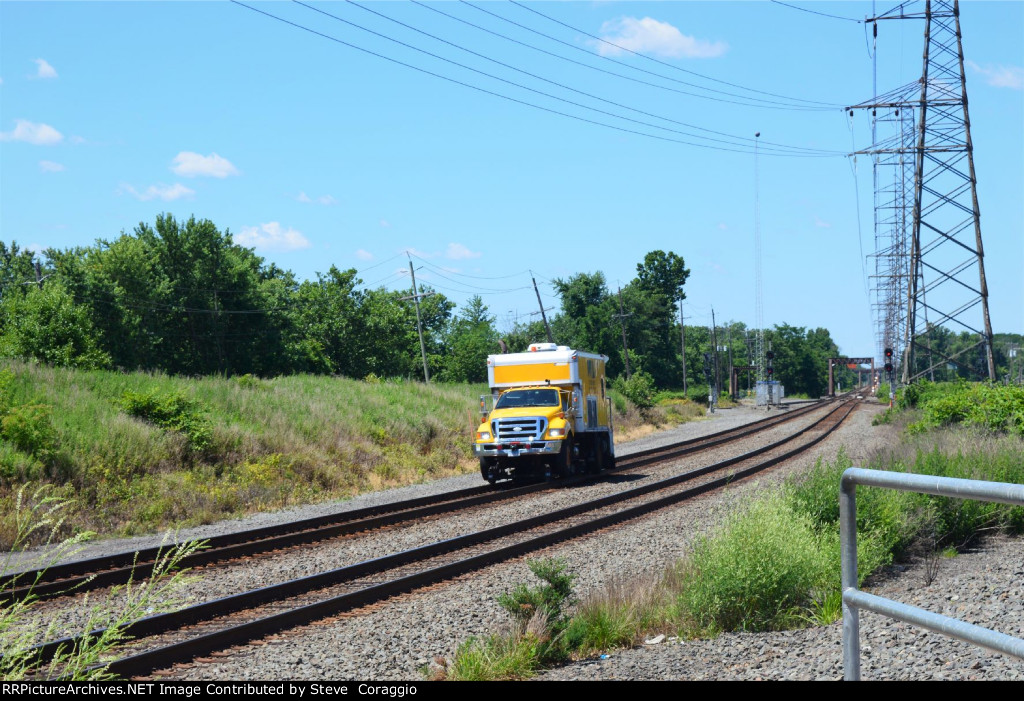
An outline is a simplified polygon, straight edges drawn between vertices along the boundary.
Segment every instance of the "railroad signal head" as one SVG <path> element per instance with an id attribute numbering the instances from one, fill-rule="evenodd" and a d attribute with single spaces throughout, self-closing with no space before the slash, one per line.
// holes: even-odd
<path id="1" fill-rule="evenodd" d="M 766 369 L 767 375 L 769 378 L 773 376 L 774 371 L 774 367 L 769 367 Z"/>
<path id="2" fill-rule="evenodd" d="M 884 350 L 884 354 L 887 361 L 890 361 L 893 357 L 893 349 L 891 348 L 885 348 Z"/>
<path id="3" fill-rule="evenodd" d="M 770 350 L 766 352 L 766 357 L 769 361 L 774 359 L 774 352 Z"/>
<path id="4" fill-rule="evenodd" d="M 885 367 L 885 371 L 890 373 L 893 371 L 894 367 L 892 363 L 886 363 L 884 367 Z"/>

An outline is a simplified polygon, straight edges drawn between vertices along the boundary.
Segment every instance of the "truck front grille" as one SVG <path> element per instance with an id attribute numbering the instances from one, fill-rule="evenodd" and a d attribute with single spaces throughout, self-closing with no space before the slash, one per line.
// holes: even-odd
<path id="1" fill-rule="evenodd" d="M 524 418 L 500 418 L 492 421 L 492 428 L 496 441 L 501 442 L 515 441 L 524 442 L 542 439 L 546 428 L 546 419 L 542 417 L 528 417 Z"/>

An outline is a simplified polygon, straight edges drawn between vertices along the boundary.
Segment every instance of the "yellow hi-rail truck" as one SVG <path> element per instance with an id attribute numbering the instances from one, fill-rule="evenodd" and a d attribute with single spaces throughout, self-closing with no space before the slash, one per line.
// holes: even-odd
<path id="1" fill-rule="evenodd" d="M 546 479 L 586 472 L 596 473 L 615 466 L 611 405 L 605 372 L 607 356 L 579 351 L 552 343 L 534 343 L 527 352 L 487 356 L 488 377 L 493 409 L 487 413 L 482 399 L 483 418 L 475 433 L 474 454 L 479 458 L 482 477 L 492 483 L 499 479 L 544 475 Z"/>

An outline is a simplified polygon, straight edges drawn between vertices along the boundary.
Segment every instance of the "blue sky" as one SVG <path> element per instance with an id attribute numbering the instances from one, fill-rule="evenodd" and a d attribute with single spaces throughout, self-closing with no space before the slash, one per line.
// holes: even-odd
<path id="1" fill-rule="evenodd" d="M 306 279 L 332 265 L 357 268 L 370 285 L 408 289 L 406 249 L 414 253 L 420 279 L 461 303 L 479 292 L 502 328 L 537 309 L 527 269 L 535 272 L 546 306 L 557 306 L 550 279 L 601 269 L 612 287 L 628 282 L 647 251 L 675 250 L 689 266 L 686 323 L 709 324 L 712 306 L 717 319 L 754 323 L 755 162 L 750 139 L 760 131 L 758 171 L 765 323 L 830 328 L 844 353 L 863 356 L 876 352 L 868 291 L 873 245 L 871 163 L 844 154 L 870 144 L 870 120 L 859 112 L 851 121 L 840 108 L 872 96 L 872 60 L 865 26 L 765 2 L 513 2 L 477 3 L 342 2 L 246 4 L 408 65 L 399 65 L 227 2 L 0 3 L 0 239 L 38 248 L 86 245 L 153 220 L 159 211 L 210 219 L 268 259 Z M 965 2 L 960 9 L 994 331 L 1024 332 L 1024 3 L 1020 2 Z M 921 71 L 922 21 L 882 23 L 876 57 L 879 92 L 916 80 Z M 871 2 L 792 2 L 798 7 L 857 20 L 872 13 Z M 793 147 L 831 153 L 825 157 L 781 157 L 769 151 Z M 661 62 L 623 52 L 588 35 L 605 38 Z M 322 14 L 316 8 L 377 32 L 380 37 Z M 384 38 L 389 36 L 437 55 L 432 57 Z"/>

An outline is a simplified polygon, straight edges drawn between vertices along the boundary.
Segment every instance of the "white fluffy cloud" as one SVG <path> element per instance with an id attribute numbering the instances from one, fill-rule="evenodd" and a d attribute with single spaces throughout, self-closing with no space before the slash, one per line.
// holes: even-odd
<path id="1" fill-rule="evenodd" d="M 62 164 L 47 160 L 40 160 L 39 165 L 40 171 L 46 173 L 61 172 L 65 170 L 65 168 Z"/>
<path id="2" fill-rule="evenodd" d="M 159 184 L 150 186 L 144 191 L 140 192 L 130 185 L 126 184 L 122 184 L 119 189 L 119 192 L 126 192 L 140 201 L 147 201 L 158 199 L 165 201 L 172 201 L 192 196 L 196 193 L 191 189 L 179 183 L 172 185 Z"/>
<path id="3" fill-rule="evenodd" d="M 37 71 L 34 77 L 42 79 L 54 79 L 58 77 L 56 70 L 45 60 L 41 58 L 35 59 L 34 60 L 37 65 Z"/>
<path id="4" fill-rule="evenodd" d="M 0 141 L 20 141 L 36 145 L 53 145 L 59 143 L 63 140 L 63 135 L 49 124 L 35 123 L 25 120 L 17 119 L 13 130 L 8 132 L 0 132 Z"/>
<path id="5" fill-rule="evenodd" d="M 991 65 L 981 66 L 969 60 L 965 63 L 975 72 L 983 76 L 987 84 L 994 87 L 1001 87 L 1024 91 L 1024 68 L 1015 66 Z"/>
<path id="6" fill-rule="evenodd" d="M 481 257 L 481 253 L 472 251 L 467 247 L 460 243 L 450 243 L 447 248 L 445 255 L 446 258 L 454 260 L 463 260 Z"/>
<path id="7" fill-rule="evenodd" d="M 639 19 L 632 17 L 622 17 L 617 19 L 607 21 L 601 26 L 600 34 L 603 39 L 618 46 L 612 46 L 603 42 L 596 42 L 596 47 L 601 55 L 618 55 L 624 53 L 623 49 L 669 58 L 711 58 L 720 56 L 725 53 L 728 47 L 726 43 L 719 41 L 711 42 L 682 34 L 679 29 L 668 23 L 658 21 L 649 17 Z"/>
<path id="8" fill-rule="evenodd" d="M 223 178 L 239 174 L 238 170 L 231 162 L 215 153 L 205 156 L 198 153 L 182 151 L 174 158 L 171 169 L 174 173 L 186 177 L 210 177 Z"/>
<path id="9" fill-rule="evenodd" d="M 262 224 L 257 227 L 243 227 L 240 234 L 235 236 L 235 242 L 244 246 L 266 251 L 277 252 L 286 252 L 305 249 L 311 247 L 311 243 L 298 231 L 290 227 L 285 229 L 276 221 Z"/>
<path id="10" fill-rule="evenodd" d="M 373 254 L 369 252 L 364 249 L 360 249 L 355 252 L 356 257 L 361 260 L 366 261 L 372 260 L 374 258 Z"/>

